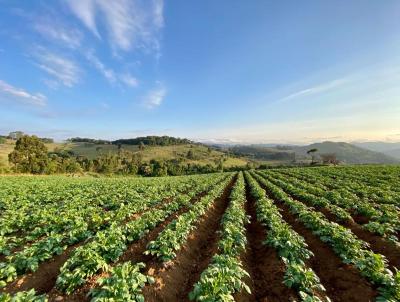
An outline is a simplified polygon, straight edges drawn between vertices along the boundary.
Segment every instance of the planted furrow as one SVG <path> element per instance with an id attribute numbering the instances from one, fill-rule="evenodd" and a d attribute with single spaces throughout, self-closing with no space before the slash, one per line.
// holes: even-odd
<path id="1" fill-rule="evenodd" d="M 315 210 L 322 213 L 331 221 L 333 221 L 349 229 L 359 238 L 364 241 L 368 243 L 372 251 L 385 255 L 388 260 L 390 265 L 394 267 L 400 268 L 400 245 L 383 239 L 382 237 L 372 233 L 363 228 L 352 220 L 346 220 L 344 221 L 325 207 L 321 206 L 315 206 Z M 286 186 L 282 186 L 282 182 L 274 182 L 272 178 L 268 176 L 268 174 L 264 173 L 260 176 L 264 177 L 282 189 L 287 194 L 291 197 L 307 204 L 311 204 L 312 207 L 316 205 L 310 202 L 310 198 L 304 198 L 304 195 L 298 194 L 293 194 L 293 191 L 289 189 L 288 190 Z M 308 195 L 312 198 L 318 199 L 318 197 L 311 194 Z"/>
<path id="2" fill-rule="evenodd" d="M 80 247 L 74 246 L 63 252 L 63 248 L 60 247 L 61 255 L 56 257 L 41 264 L 38 268 L 39 270 L 34 273 L 23 276 L 11 284 L 6 288 L 3 291 L 13 292 L 17 290 L 21 290 L 22 285 L 26 289 L 34 287 L 38 288 L 37 292 L 42 293 L 48 292 L 54 285 L 61 266 L 65 264 L 66 260 L 78 250 L 85 250 L 85 246 L 93 246 L 94 242 L 92 241 L 106 240 L 105 236 L 100 238 L 98 236 L 103 233 L 107 237 L 105 234 L 108 232 L 113 235 L 113 231 L 120 230 L 130 231 L 128 227 L 130 225 L 134 226 L 136 221 L 141 219 L 138 217 L 132 217 L 136 219 L 130 222 L 126 222 L 119 226 L 114 222 L 111 224 L 109 229 L 106 229 L 97 233 L 90 242 Z M 162 204 L 163 207 L 172 211 L 189 200 L 191 196 L 195 194 L 200 190 L 202 190 L 213 182 L 213 177 L 209 181 L 202 184 L 194 191 L 190 193 L 190 195 L 178 195 L 176 202 L 171 201 L 166 204 Z M 127 216 L 126 210 L 120 220 Z M 143 215 L 148 215 L 149 212 L 145 212 Z M 162 210 L 157 210 L 159 214 Z M 174 203 L 176 205 L 169 206 Z M 86 261 L 91 261 L 90 258 Z"/>
<path id="3" fill-rule="evenodd" d="M 169 216 L 160 224 L 150 231 L 143 237 L 136 242 L 129 245 L 118 261 L 116 265 L 128 262 L 137 263 L 143 262 L 146 263 L 150 261 L 151 257 L 144 254 L 148 243 L 153 240 L 156 239 L 160 232 L 172 221 L 189 210 L 188 206 L 183 207 Z M 80 288 L 68 296 L 56 288 L 53 288 L 49 293 L 49 300 L 54 301 L 62 299 L 62 301 L 88 301 L 91 299 L 88 295 L 91 290 L 97 286 L 96 283 L 100 277 L 104 277 L 108 273 L 102 273 L 91 278 Z M 203 192 L 191 200 L 189 204 L 195 205 L 201 197 L 207 193 Z"/>
<path id="4" fill-rule="evenodd" d="M 192 290 L 193 286 L 200 278 L 200 274 L 208 265 L 217 248 L 217 244 L 219 236 L 218 231 L 221 218 L 227 207 L 229 202 L 229 194 L 233 185 L 234 179 L 220 192 L 215 200 L 210 200 L 211 203 L 206 212 L 195 221 L 194 227 L 185 241 L 175 252 L 173 258 L 164 262 L 160 257 L 148 265 L 148 274 L 154 277 L 156 281 L 154 284 L 146 286 L 143 291 L 144 295 L 146 301 L 188 301 L 188 294 Z"/>
<path id="5" fill-rule="evenodd" d="M 110 264 L 117 261 L 127 248 L 127 245 L 140 239 L 147 233 L 165 220 L 169 216 L 181 208 L 189 204 L 191 199 L 191 196 L 181 196 L 172 202 L 167 204 L 161 208 L 153 211 L 149 211 L 145 213 L 139 218 L 122 226 L 113 225 L 105 232 L 97 233 L 92 242 L 75 250 L 73 255 L 64 265 L 61 269 L 61 272 L 57 279 L 57 287 L 69 294 L 85 283 L 89 279 L 99 271 L 108 269 Z M 202 183 L 200 190 L 195 195 L 207 188 L 215 186 L 214 180 L 210 178 L 209 182 Z"/>
<path id="6" fill-rule="evenodd" d="M 285 269 L 285 264 L 279 259 L 276 249 L 263 244 L 267 236 L 265 227 L 257 220 L 255 201 L 250 193 L 248 183 L 246 183 L 246 212 L 250 219 L 250 223 L 246 225 L 246 235 L 248 243 L 243 259 L 245 269 L 249 272 L 250 276 L 248 283 L 252 294 L 242 293 L 237 295 L 235 300 L 239 302 L 267 301 L 276 302 L 286 302 L 297 298 L 296 292 L 283 284 Z"/>
<path id="7" fill-rule="evenodd" d="M 86 243 L 84 239 L 80 242 L 66 247 L 65 245 L 56 253 L 62 253 L 40 263 L 37 264 L 37 269 L 33 272 L 23 275 L 13 282 L 8 284 L 5 288 L 1 289 L 1 291 L 12 293 L 22 290 L 27 290 L 35 287 L 37 293 L 46 293 L 53 287 L 60 269 L 67 260 L 73 251 L 78 247 Z M 130 214 L 132 220 L 139 218 L 144 211 L 139 212 L 141 213 Z M 128 223 L 129 219 L 124 219 L 124 223 Z M 35 254 L 30 254 L 30 257 L 35 257 Z M 34 259 L 33 263 L 39 260 Z M 51 253 L 51 250 L 47 251 Z M 24 260 L 29 261 L 29 259 Z M 26 266 L 29 262 L 25 264 Z"/>
<path id="8" fill-rule="evenodd" d="M 342 260 L 346 264 L 350 264 L 359 271 L 361 275 L 370 281 L 379 291 L 378 301 L 397 301 L 400 297 L 400 273 L 396 271 L 394 272 L 390 271 L 387 265 L 385 257 L 379 254 L 374 253 L 368 249 L 368 245 L 363 241 L 358 239 L 351 231 L 333 222 L 328 221 L 323 214 L 314 211 L 300 202 L 292 199 L 281 189 L 267 180 L 253 173 L 259 182 L 263 184 L 271 196 L 276 200 L 286 205 L 288 210 L 298 218 L 304 226 L 315 234 L 323 241 L 333 248 L 333 250 Z"/>
<path id="9" fill-rule="evenodd" d="M 393 205 L 379 205 L 365 201 L 367 200 L 360 200 L 357 196 L 344 194 L 342 188 L 339 192 L 335 191 L 328 191 L 323 186 L 322 189 L 317 181 L 312 185 L 289 176 L 283 176 L 279 174 L 282 172 L 259 173 L 269 179 L 269 180 L 282 187 L 293 195 L 294 194 L 303 201 L 312 202 L 318 207 L 325 208 L 330 212 L 337 217 L 339 221 L 349 222 L 353 222 L 351 217 L 346 217 L 346 213 L 336 207 L 338 206 L 349 212 L 353 218 L 357 216 L 356 222 L 363 224 L 363 229 L 380 236 L 389 241 L 398 247 L 399 249 L 400 245 L 396 237 L 400 228 L 399 220 L 400 216 L 400 211 Z"/>
<path id="10" fill-rule="evenodd" d="M 212 258 L 209 265 L 201 274 L 199 281 L 195 284 L 193 289 L 189 295 L 189 299 L 197 301 L 219 301 L 234 300 L 234 296 L 244 293 L 252 294 L 246 282 L 250 276 L 243 266 L 241 258 L 246 248 L 247 243 L 245 226 L 249 221 L 244 208 L 246 200 L 245 191 L 245 180 L 241 171 L 229 197 L 230 199 L 229 205 L 222 218 L 221 223 L 220 237 L 218 242 L 217 251 Z"/>

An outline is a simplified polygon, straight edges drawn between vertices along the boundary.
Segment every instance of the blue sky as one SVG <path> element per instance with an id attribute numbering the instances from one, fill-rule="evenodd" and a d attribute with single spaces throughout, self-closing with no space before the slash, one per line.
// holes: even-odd
<path id="1" fill-rule="evenodd" d="M 109 139 L 147 135 L 171 135 L 218 142 L 273 142 L 286 143 L 328 140 L 342 141 L 367 140 L 400 141 L 400 2 L 396 0 L 374 1 L 357 0 L 305 1 L 234 1 L 90 0 L 26 1 L 0 0 L 0 133 L 18 130 L 58 139 L 79 136 Z"/>

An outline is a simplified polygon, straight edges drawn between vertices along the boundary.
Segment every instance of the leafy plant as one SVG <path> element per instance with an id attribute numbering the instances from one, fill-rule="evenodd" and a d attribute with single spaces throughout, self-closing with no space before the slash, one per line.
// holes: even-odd
<path id="1" fill-rule="evenodd" d="M 145 267 L 144 263 L 133 264 L 129 262 L 124 263 L 116 266 L 109 271 L 109 277 L 101 278 L 97 281 L 99 288 L 92 289 L 89 294 L 92 297 L 91 301 L 96 302 L 116 301 L 139 302 L 145 301 L 142 293 L 142 289 L 145 285 L 154 283 L 154 279 L 141 273 L 141 270 Z"/>

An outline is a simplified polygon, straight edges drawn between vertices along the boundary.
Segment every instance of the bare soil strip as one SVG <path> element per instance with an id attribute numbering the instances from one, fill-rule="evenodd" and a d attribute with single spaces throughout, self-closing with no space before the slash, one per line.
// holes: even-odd
<path id="1" fill-rule="evenodd" d="M 370 219 L 367 217 L 363 215 L 359 214 L 355 214 L 355 213 L 356 212 L 352 211 L 351 215 L 353 219 L 357 224 L 361 225 L 366 224 L 370 222 Z"/>
<path id="2" fill-rule="evenodd" d="M 36 292 L 41 294 L 49 291 L 53 287 L 55 283 L 61 267 L 67 260 L 73 251 L 75 249 L 79 246 L 85 242 L 83 242 L 76 244 L 69 247 L 61 254 L 54 257 L 40 264 L 38 270 L 32 273 L 28 273 L 20 277 L 5 287 L 0 291 L 14 294 L 16 292 L 28 290 L 34 288 Z"/>
<path id="3" fill-rule="evenodd" d="M 146 249 L 147 244 L 151 241 L 156 239 L 158 235 L 169 223 L 175 219 L 180 215 L 188 211 L 189 209 L 188 207 L 184 207 L 167 217 L 163 222 L 148 233 L 142 238 L 140 240 L 129 245 L 127 249 L 124 253 L 120 258 L 117 263 L 128 261 L 137 262 L 148 262 L 151 260 L 151 256 L 147 256 L 143 254 Z M 95 287 L 97 279 L 107 274 L 101 273 L 94 276 L 82 287 L 70 295 L 66 295 L 58 290 L 54 287 L 49 293 L 49 301 L 57 301 L 76 302 L 89 301 L 90 299 L 87 295 L 91 289 Z M 195 203 L 202 197 L 207 193 L 203 192 L 191 199 L 190 203 Z M 136 220 L 140 215 L 135 217 Z M 159 208 L 162 204 L 158 205 Z"/>
<path id="4" fill-rule="evenodd" d="M 219 236 L 218 231 L 222 217 L 229 203 L 229 197 L 234 181 L 233 179 L 230 184 L 226 187 L 222 196 L 215 200 L 213 204 L 205 215 L 201 217 L 197 224 L 197 228 L 191 233 L 186 244 L 177 253 L 177 257 L 170 263 L 164 265 L 153 259 L 148 265 L 148 274 L 153 276 L 156 281 L 153 285 L 149 285 L 144 288 L 145 301 L 153 302 L 158 301 L 189 301 L 188 296 L 194 285 L 198 281 L 203 270 L 207 268 L 213 255 L 216 253 Z"/>
<path id="5" fill-rule="evenodd" d="M 250 215 L 250 224 L 247 225 L 247 237 L 248 243 L 245 255 L 243 257 L 244 268 L 251 275 L 246 282 L 249 286 L 251 290 L 252 294 L 242 293 L 238 294 L 235 298 L 236 301 L 241 302 L 266 301 L 271 302 L 281 302 L 294 301 L 299 299 L 296 292 L 283 284 L 283 279 L 285 271 L 285 265 L 279 258 L 275 249 L 264 245 L 263 242 L 266 238 L 266 232 L 265 227 L 258 222 L 256 216 L 255 200 L 250 194 L 248 185 L 246 182 L 246 199 L 247 197 L 246 209 L 247 215 Z"/>
<path id="6" fill-rule="evenodd" d="M 397 268 L 400 268 L 400 249 L 390 242 L 386 240 L 380 236 L 372 233 L 362 228 L 362 226 L 355 222 L 350 221 L 346 222 L 340 221 L 337 216 L 336 216 L 326 208 L 314 207 L 316 211 L 318 211 L 324 214 L 328 220 L 333 221 L 349 229 L 360 239 L 370 244 L 370 248 L 373 252 L 378 253 L 385 255 L 388 260 L 390 265 Z M 286 193 L 294 199 L 304 203 L 304 204 L 308 205 L 308 203 L 300 200 L 289 193 L 285 191 Z"/>
<path id="7" fill-rule="evenodd" d="M 323 242 L 300 222 L 296 220 L 296 216 L 291 213 L 286 205 L 279 202 L 274 203 L 279 207 L 285 221 L 291 225 L 294 230 L 303 236 L 310 249 L 314 254 L 308 264 L 317 274 L 325 288 L 328 296 L 335 302 L 374 302 L 377 295 L 376 289 L 366 280 L 365 280 L 353 266 L 344 264 L 340 258 L 334 253 L 330 246 Z M 265 188 L 261 183 L 260 185 Z"/>
<path id="8" fill-rule="evenodd" d="M 335 215 L 325 209 L 316 209 L 325 215 L 328 219 L 337 223 L 345 227 L 350 229 L 358 238 L 370 244 L 370 249 L 376 253 L 379 253 L 383 255 L 388 259 L 389 263 L 392 267 L 400 268 L 400 249 L 390 242 L 386 240 L 380 236 L 372 233 L 362 228 L 358 223 L 352 222 L 343 222 L 339 221 Z"/>
<path id="9" fill-rule="evenodd" d="M 68 296 L 56 289 L 55 284 L 61 268 L 68 259 L 73 251 L 73 250 L 87 242 L 83 241 L 69 247 L 60 255 L 58 255 L 40 264 L 37 271 L 23 275 L 0 290 L 0 292 L 5 292 L 13 294 L 17 292 L 34 288 L 37 293 L 40 294 L 48 293 L 50 301 L 58 297 L 59 301 L 67 301 Z M 78 290 L 79 295 L 79 300 L 74 300 L 75 294 L 71 295 L 72 301 L 85 301 L 89 300 L 84 295 L 80 295 L 80 290 Z M 145 212 L 140 212 L 130 216 L 131 219 L 124 222 L 125 223 L 140 217 Z M 168 198 L 167 199 L 154 207 L 155 208 L 159 207 L 173 199 Z M 204 192 L 193 198 L 193 203 L 206 193 Z M 88 282 L 93 285 L 99 276 L 97 276 Z M 175 214 L 172 214 L 173 217 L 169 217 L 170 220 L 174 219 Z M 151 232 L 144 237 L 150 236 L 153 233 Z M 182 209 L 179 211 L 183 211 L 186 209 Z M 91 289 L 89 288 L 87 292 Z M 84 288 L 86 288 L 85 284 Z"/>

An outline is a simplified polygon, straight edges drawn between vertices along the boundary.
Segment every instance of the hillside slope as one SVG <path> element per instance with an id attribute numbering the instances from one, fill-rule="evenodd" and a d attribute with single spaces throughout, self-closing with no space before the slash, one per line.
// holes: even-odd
<path id="1" fill-rule="evenodd" d="M 213 166 L 217 165 L 222 157 L 224 160 L 224 167 L 240 166 L 244 166 L 250 161 L 240 157 L 229 156 L 224 152 L 208 148 L 208 146 L 196 144 L 189 144 L 162 146 L 145 146 L 144 150 L 140 151 L 138 145 L 126 145 L 122 144 L 121 146 L 122 150 L 126 150 L 134 152 L 140 152 L 142 156 L 143 161 L 148 162 L 153 159 L 156 160 L 167 160 L 178 159 L 186 163 L 204 165 L 209 164 Z M 50 152 L 57 151 L 70 151 L 77 156 L 84 156 L 90 159 L 93 159 L 101 155 L 118 152 L 118 146 L 109 144 L 98 144 L 82 142 L 67 142 L 63 143 L 57 143 L 45 144 Z M 0 161 L 4 164 L 8 164 L 8 155 L 13 149 L 16 141 L 8 140 L 5 144 L 0 144 Z M 189 150 L 193 152 L 193 157 L 189 159 L 187 156 Z"/>
<path id="2" fill-rule="evenodd" d="M 337 159 L 345 163 L 358 164 L 374 163 L 375 164 L 389 164 L 398 163 L 399 161 L 394 158 L 389 156 L 382 153 L 369 150 L 348 143 L 342 142 L 334 142 L 327 141 L 320 143 L 315 143 L 310 145 L 294 147 L 293 149 L 298 157 L 307 157 L 307 151 L 314 148 L 318 150 L 317 154 L 332 153 L 336 153 Z"/>
<path id="3" fill-rule="evenodd" d="M 289 163 L 294 161 L 306 163 L 310 162 L 311 158 L 307 153 L 308 150 L 313 149 L 317 149 L 316 155 L 327 154 L 336 154 L 337 159 L 343 163 L 352 164 L 362 164 L 371 163 L 390 164 L 399 162 L 394 158 L 379 152 L 377 152 L 358 147 L 348 143 L 336 142 L 327 142 L 317 143 L 304 146 L 296 146 L 292 145 L 288 146 L 277 146 L 273 147 L 269 145 L 267 146 L 260 145 L 238 146 L 231 147 L 229 150 L 235 154 L 248 157 L 255 160 L 273 160 L 279 163 Z"/>
<path id="4" fill-rule="evenodd" d="M 354 145 L 367 149 L 374 151 L 383 153 L 387 155 L 395 158 L 400 160 L 400 143 L 382 142 L 355 142 Z"/>

